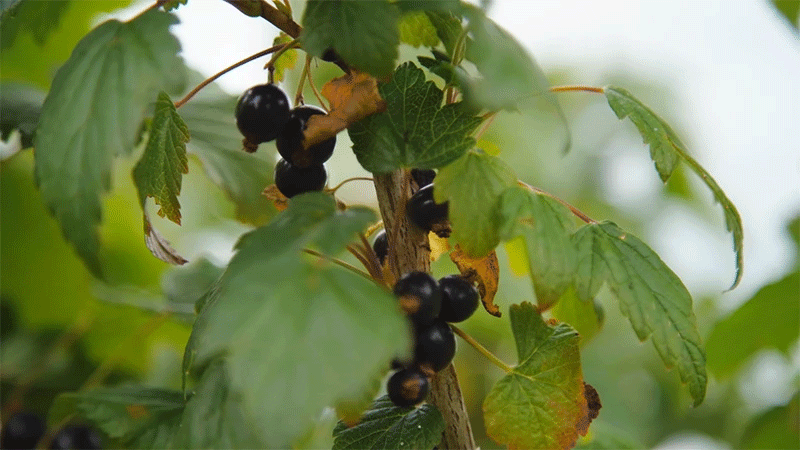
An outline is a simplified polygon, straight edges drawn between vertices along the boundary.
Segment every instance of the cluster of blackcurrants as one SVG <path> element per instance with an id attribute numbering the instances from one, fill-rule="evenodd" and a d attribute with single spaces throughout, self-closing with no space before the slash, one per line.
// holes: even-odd
<path id="1" fill-rule="evenodd" d="M 327 173 L 323 164 L 333 153 L 336 141 L 335 136 L 307 149 L 303 148 L 304 134 L 308 119 L 314 115 L 325 114 L 325 111 L 315 106 L 303 105 L 290 109 L 289 100 L 283 90 L 273 84 L 255 85 L 247 90 L 238 101 L 235 112 L 237 127 L 244 136 L 244 148 L 250 152 L 255 151 L 260 143 L 276 140 L 276 145 L 281 157 L 275 168 L 275 184 L 279 191 L 288 198 L 304 192 L 323 190 L 327 180 Z"/>
<path id="2" fill-rule="evenodd" d="M 441 278 L 438 282 L 428 274 L 423 272 L 411 272 L 401 277 L 395 285 L 393 290 L 413 327 L 414 333 L 414 345 L 413 360 L 409 362 L 393 360 L 393 368 L 400 369 L 390 377 L 387 386 L 387 393 L 394 404 L 401 407 L 413 406 L 425 399 L 429 390 L 429 377 L 448 366 L 453 359 L 456 349 L 455 335 L 448 323 L 457 323 L 465 320 L 473 314 L 479 305 L 479 293 L 473 285 L 460 275 L 451 275 Z"/>
<path id="3" fill-rule="evenodd" d="M 39 440 L 45 435 L 46 425 L 43 419 L 37 414 L 30 412 L 23 411 L 15 413 L 8 418 L 4 425 L 0 439 L 0 447 L 4 449 L 34 449 Z M 101 438 L 95 431 L 85 426 L 71 425 L 63 428 L 53 437 L 49 449 L 98 449 L 102 448 Z"/>

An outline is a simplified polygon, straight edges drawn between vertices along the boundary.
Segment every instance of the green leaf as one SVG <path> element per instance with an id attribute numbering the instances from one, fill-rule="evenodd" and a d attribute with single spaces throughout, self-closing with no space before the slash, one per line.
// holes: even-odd
<path id="1" fill-rule="evenodd" d="M 230 380 L 224 360 L 218 359 L 211 363 L 194 389 L 187 403 L 178 428 L 173 439 L 172 448 L 201 449 L 270 448 L 258 435 L 255 422 L 245 413 L 241 397 L 230 389 Z M 264 420 L 264 416 L 258 416 L 259 420 Z"/>
<path id="2" fill-rule="evenodd" d="M 709 173 L 695 160 L 688 153 L 677 135 L 666 122 L 627 91 L 619 87 L 607 86 L 604 91 L 610 106 L 620 120 L 628 117 L 635 124 L 645 143 L 649 144 L 651 157 L 662 180 L 666 182 L 677 166 L 679 158 L 683 159 L 711 190 L 716 201 L 722 206 L 727 230 L 733 234 L 734 249 L 736 256 L 736 277 L 730 289 L 735 288 L 739 283 L 743 274 L 743 230 L 740 216 L 736 208 Z"/>
<path id="3" fill-rule="evenodd" d="M 334 450 L 361 449 L 432 449 L 441 441 L 441 435 L 445 427 L 444 419 L 439 411 L 431 404 L 425 404 L 418 408 L 402 408 L 395 406 L 387 396 L 382 396 L 375 401 L 356 426 L 349 428 L 340 421 L 334 430 Z"/>
<path id="4" fill-rule="evenodd" d="M 181 108 L 181 114 L 191 131 L 192 139 L 187 146 L 187 150 L 199 158 L 209 178 L 226 193 L 236 206 L 236 213 L 238 220 L 255 225 L 264 225 L 275 213 L 275 209 L 262 193 L 267 186 L 273 183 L 274 163 L 272 159 L 275 151 L 248 153 L 242 150 L 242 137 L 237 128 L 233 112 L 237 101 L 235 97 L 225 93 L 213 83 Z"/>
<path id="5" fill-rule="evenodd" d="M 452 56 L 456 43 L 463 30 L 461 20 L 451 13 L 436 11 L 425 11 L 431 23 L 435 28 L 438 37 L 444 46 L 448 54 Z"/>
<path id="6" fill-rule="evenodd" d="M 546 324 L 532 304 L 525 302 L 510 306 L 510 317 L 512 329 L 516 342 L 519 364 L 494 385 L 484 401 L 483 408 L 487 434 L 497 442 L 512 449 L 555 448 L 567 449 L 573 446 L 578 436 L 577 426 L 585 417 L 586 402 L 580 361 L 578 332 L 563 323 L 553 326 Z"/>
<path id="7" fill-rule="evenodd" d="M 796 391 L 790 401 L 785 405 L 769 409 L 758 416 L 747 425 L 738 448 L 745 449 L 793 449 L 800 448 L 800 406 L 800 395 Z"/>
<path id="8" fill-rule="evenodd" d="M 193 306 L 206 294 L 223 272 L 223 268 L 219 267 L 206 258 L 202 257 L 189 264 L 181 267 L 175 268 L 165 273 L 161 281 L 161 287 L 164 294 L 170 304 L 175 305 L 184 305 L 189 304 Z"/>
<path id="9" fill-rule="evenodd" d="M 88 267 L 96 274 L 100 274 L 99 243 L 96 227 L 101 218 L 100 196 L 110 188 L 110 170 L 113 157 L 132 152 L 153 92 L 164 89 L 170 91 L 181 89 L 186 72 L 178 55 L 180 48 L 178 43 L 167 28 L 178 20 L 169 14 L 152 10 L 125 24 L 114 20 L 101 24 L 81 40 L 70 58 L 58 71 L 43 107 L 35 142 L 36 178 L 44 200 L 59 222 L 66 239 L 72 243 Z"/>
<path id="10" fill-rule="evenodd" d="M 583 346 L 600 331 L 604 318 L 604 313 L 600 304 L 592 300 L 586 301 L 579 298 L 573 289 L 568 289 L 558 300 L 551 310 L 553 317 L 572 326 L 581 336 L 581 346 Z"/>
<path id="11" fill-rule="evenodd" d="M 408 44 L 414 47 L 426 46 L 427 47 L 435 47 L 439 42 L 437 31 L 427 15 L 424 11 L 412 11 L 402 15 L 398 25 L 399 29 L 399 37 L 401 42 Z"/>
<path id="12" fill-rule="evenodd" d="M 643 341 L 652 335 L 652 341 L 667 368 L 676 366 L 683 382 L 687 383 L 696 407 L 704 399 L 707 381 L 705 356 L 700 340 L 690 294 L 675 273 L 645 244 L 634 236 L 625 232 L 612 223 L 588 224 L 578 230 L 574 237 L 579 257 L 576 275 L 576 289 L 581 299 L 591 300 L 605 282 L 614 296 L 619 300 L 622 313 L 629 319 L 639 339 Z"/>
<path id="13" fill-rule="evenodd" d="M 408 61 L 399 67 L 390 82 L 379 86 L 380 95 L 388 104 L 385 112 L 372 115 L 350 126 L 348 130 L 353 144 L 353 149 L 360 164 L 367 170 L 374 173 L 386 173 L 402 167 L 435 168 L 444 166 L 463 155 L 474 143 L 474 139 L 468 136 L 480 125 L 480 119 L 471 115 L 461 102 L 442 106 L 443 92 L 431 81 L 426 81 L 424 72 Z"/>
<path id="14" fill-rule="evenodd" d="M 536 294 L 538 306 L 545 310 L 557 301 L 573 283 L 573 278 L 577 263 L 576 251 L 570 235 L 574 229 L 574 220 L 569 210 L 551 197 L 535 193 L 523 187 L 516 186 L 504 192 L 500 201 L 501 220 L 502 226 L 500 231 L 505 241 L 521 235 L 525 239 L 529 270 Z"/>
<path id="15" fill-rule="evenodd" d="M 439 171 L 435 181 L 434 198 L 437 203 L 449 202 L 449 217 L 452 227 L 452 238 L 468 254 L 474 257 L 484 256 L 493 250 L 500 241 L 498 229 L 500 224 L 499 208 L 501 194 L 516 182 L 516 177 L 512 170 L 499 158 L 476 151 L 471 151 Z"/>
<path id="16" fill-rule="evenodd" d="M 638 442 L 624 431 L 603 421 L 597 420 L 592 423 L 592 428 L 591 433 L 579 440 L 575 448 L 577 450 L 637 450 L 646 448 L 644 445 Z"/>
<path id="17" fill-rule="evenodd" d="M 377 77 L 383 77 L 391 74 L 398 55 L 399 36 L 398 29 L 399 11 L 395 5 L 384 0 L 366 1 L 346 0 L 342 1 L 308 0 L 302 19 L 303 30 L 300 37 L 304 49 L 313 56 L 320 57 L 331 47 L 348 65 Z"/>
<path id="18" fill-rule="evenodd" d="M 62 16 L 69 5 L 69 1 L 41 1 L 28 0 L 17 2 L 7 2 L 13 5 L 8 9 L 5 2 L 3 2 L 2 23 L 0 30 L 0 47 L 4 50 L 11 46 L 19 33 L 26 31 L 32 35 L 34 42 L 41 46 L 46 42 L 52 32 L 59 27 Z"/>
<path id="19" fill-rule="evenodd" d="M 238 251 L 207 299 L 194 328 L 185 359 L 187 364 L 201 365 L 218 355 L 225 354 L 233 392 L 241 396 L 245 413 L 268 447 L 285 447 L 309 428 L 324 407 L 356 397 L 370 385 L 376 372 L 383 370 L 393 356 L 406 353 L 411 346 L 407 321 L 399 311 L 392 295 L 373 281 L 317 258 L 301 254 L 302 248 L 315 247 L 327 255 L 338 253 L 375 219 L 373 211 L 357 207 L 338 212 L 332 198 L 318 192 L 292 197 L 288 209 L 277 216 L 273 222 L 244 236 L 237 246 Z M 292 405 L 292 414 L 286 414 L 286 405 Z"/>
<path id="20" fill-rule="evenodd" d="M 51 409 L 48 421 L 51 425 L 55 425 L 74 412 L 107 435 L 118 445 L 133 448 L 166 448 L 177 428 L 184 406 L 183 394 L 179 391 L 133 385 L 108 388 L 101 388 L 83 393 L 66 393 L 57 397 Z"/>
<path id="21" fill-rule="evenodd" d="M 720 377 L 733 375 L 739 367 L 760 349 L 775 348 L 790 357 L 789 350 L 800 335 L 800 324 L 797 319 L 800 315 L 800 304 L 797 300 L 797 295 L 800 290 L 800 274 L 795 272 L 778 281 L 762 287 L 756 294 L 729 316 L 723 319 L 715 325 L 708 339 L 706 346 L 709 368 Z"/>
<path id="22" fill-rule="evenodd" d="M 168 0 L 164 2 L 162 6 L 165 11 L 172 11 L 177 9 L 181 6 L 187 4 L 188 0 Z"/>
<path id="23" fill-rule="evenodd" d="M 800 1 L 796 0 L 769 0 L 772 4 L 794 27 L 797 32 L 800 22 Z"/>
<path id="24" fill-rule="evenodd" d="M 481 76 L 470 83 L 469 89 L 464 91 L 468 102 L 479 109 L 498 110 L 498 109 L 517 110 L 527 101 L 542 98 L 552 105 L 558 105 L 554 95 L 549 92 L 550 85 L 542 70 L 524 48 L 510 34 L 484 15 L 483 11 L 472 6 L 465 11 L 469 21 L 467 29 L 473 39 L 467 43 L 466 59 L 474 63 Z"/>
<path id="25" fill-rule="evenodd" d="M 182 174 L 188 173 L 188 159 L 186 153 L 186 142 L 190 140 L 189 130 L 179 114 L 168 94 L 160 92 L 156 101 L 154 117 L 150 126 L 148 141 L 143 155 L 133 170 L 133 178 L 138 190 L 140 202 L 143 209 L 147 198 L 151 196 L 160 207 L 158 214 L 162 217 L 166 217 L 177 224 L 181 223 L 180 205 L 177 197 L 180 193 L 181 188 Z"/>

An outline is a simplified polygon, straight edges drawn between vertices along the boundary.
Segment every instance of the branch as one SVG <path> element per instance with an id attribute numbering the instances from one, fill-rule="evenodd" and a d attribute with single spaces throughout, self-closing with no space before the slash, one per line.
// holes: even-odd
<path id="1" fill-rule="evenodd" d="M 298 38 L 303 28 L 290 17 L 268 3 L 264 0 L 259 0 L 257 3 L 252 0 L 224 0 L 246 15 L 253 17 L 262 17 L 293 38 Z"/>

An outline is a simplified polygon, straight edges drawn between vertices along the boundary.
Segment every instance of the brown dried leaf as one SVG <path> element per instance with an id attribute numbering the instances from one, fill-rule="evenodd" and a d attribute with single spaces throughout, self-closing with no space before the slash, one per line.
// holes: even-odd
<path id="1" fill-rule="evenodd" d="M 497 317 L 501 317 L 501 313 L 497 305 L 493 303 L 498 288 L 499 278 L 499 264 L 495 250 L 482 258 L 474 258 L 467 255 L 457 244 L 450 254 L 451 260 L 455 263 L 462 275 L 469 281 L 478 284 L 478 290 L 481 296 L 481 300 L 486 311 L 490 314 Z"/>
<path id="2" fill-rule="evenodd" d="M 146 213 L 143 216 L 143 221 L 145 237 L 145 242 L 146 246 L 154 256 L 163 261 L 175 265 L 182 265 L 189 261 L 177 253 L 171 246 L 169 242 L 153 227 Z"/>
<path id="3" fill-rule="evenodd" d="M 372 114 L 384 111 L 386 107 L 386 103 L 381 97 L 378 91 L 376 79 L 365 73 L 355 72 L 333 79 L 323 86 L 321 93 L 330 103 L 330 112 L 326 115 L 315 115 L 308 119 L 306 129 L 304 133 L 304 145 L 306 149 L 333 137 L 339 132 L 345 129 L 351 124 L 360 120 Z"/>
<path id="4" fill-rule="evenodd" d="M 283 195 L 277 188 L 275 184 L 273 184 L 266 187 L 262 193 L 264 196 L 272 202 L 277 211 L 281 211 L 285 210 L 288 206 L 288 198 Z"/>

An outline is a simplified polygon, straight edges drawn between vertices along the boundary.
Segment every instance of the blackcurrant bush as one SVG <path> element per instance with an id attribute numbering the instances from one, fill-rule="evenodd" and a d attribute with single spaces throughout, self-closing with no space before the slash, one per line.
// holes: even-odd
<path id="1" fill-rule="evenodd" d="M 411 407 L 423 401 L 429 392 L 429 382 L 427 377 L 417 370 L 412 368 L 401 370 L 392 375 L 388 381 L 387 386 L 387 393 L 390 399 L 396 406 L 403 407 Z"/>
<path id="2" fill-rule="evenodd" d="M 476 288 L 464 278 L 458 275 L 450 275 L 440 279 L 439 283 L 442 299 L 442 307 L 440 313 L 439 318 L 447 322 L 455 323 L 463 321 L 470 317 L 478 307 L 479 303 L 479 294 Z"/>
<path id="3" fill-rule="evenodd" d="M 415 364 L 420 367 L 426 367 L 435 372 L 442 370 L 453 360 L 456 349 L 456 345 L 454 333 L 447 323 L 439 319 L 428 327 L 418 330 L 416 335 Z"/>
<path id="4" fill-rule="evenodd" d="M 85 450 L 102 448 L 102 442 L 100 437 L 96 432 L 89 428 L 84 426 L 68 426 L 59 431 L 54 437 L 51 443 L 50 449 L 81 449 Z"/>
<path id="5" fill-rule="evenodd" d="M 434 184 L 430 184 L 415 193 L 408 201 L 406 205 L 406 211 L 411 221 L 416 225 L 426 231 L 431 231 L 433 225 L 443 221 L 448 218 L 449 203 L 447 202 L 440 204 L 435 203 L 433 196 Z"/>
<path id="6" fill-rule="evenodd" d="M 373 243 L 373 249 L 377 256 L 381 264 L 383 265 L 388 254 L 388 238 L 385 230 L 381 230 L 381 231 L 377 233 L 376 237 Z"/>
<path id="7" fill-rule="evenodd" d="M 401 307 L 405 312 L 415 327 L 424 327 L 432 323 L 438 317 L 441 307 L 441 295 L 437 283 L 429 274 L 422 272 L 411 272 L 402 276 L 397 282 L 394 287 L 394 293 L 399 299 Z"/>
<path id="8" fill-rule="evenodd" d="M 323 189 L 326 183 L 327 177 L 327 172 L 322 164 L 316 164 L 306 168 L 299 168 L 293 165 L 284 159 L 280 159 L 275 168 L 275 184 L 279 191 L 285 196 L 289 198 L 301 193 L 313 191 L 319 191 Z"/>
<path id="9" fill-rule="evenodd" d="M 29 412 L 18 412 L 9 417 L 2 430 L 1 447 L 5 449 L 33 449 L 44 434 L 46 430 L 46 426 L 44 421 L 39 415 Z"/>
<path id="10" fill-rule="evenodd" d="M 283 128 L 290 116 L 290 107 L 288 98 L 282 90 L 273 84 L 255 85 L 243 93 L 237 104 L 235 111 L 237 126 L 246 139 L 250 143 L 256 146 L 261 143 L 270 141 L 275 139 Z"/>
<path id="11" fill-rule="evenodd" d="M 314 115 L 324 115 L 325 111 L 317 107 L 306 105 L 295 108 L 290 112 L 289 117 L 283 128 L 277 137 L 276 146 L 281 156 L 286 160 L 299 167 L 307 167 L 314 164 L 322 164 L 330 158 L 334 151 L 336 140 L 335 136 L 329 139 L 304 150 L 303 149 L 304 132 L 307 127 L 307 120 Z"/>
<path id="12" fill-rule="evenodd" d="M 436 176 L 436 172 L 431 169 L 411 169 L 411 175 L 417 185 L 420 189 L 432 183 Z"/>

